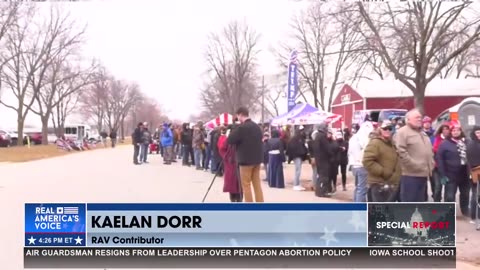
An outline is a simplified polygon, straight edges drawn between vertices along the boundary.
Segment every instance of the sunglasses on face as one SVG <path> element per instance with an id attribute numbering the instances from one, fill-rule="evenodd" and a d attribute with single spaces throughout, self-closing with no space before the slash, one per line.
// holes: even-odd
<path id="1" fill-rule="evenodd" d="M 387 131 L 392 131 L 393 128 L 391 127 L 385 127 L 383 128 L 382 129 L 382 130 Z"/>

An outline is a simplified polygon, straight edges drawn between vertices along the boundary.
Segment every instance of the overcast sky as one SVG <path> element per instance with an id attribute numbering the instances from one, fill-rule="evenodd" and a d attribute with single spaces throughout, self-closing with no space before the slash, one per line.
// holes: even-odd
<path id="1" fill-rule="evenodd" d="M 244 20 L 261 34 L 260 57 L 263 72 L 270 74 L 277 72 L 277 64 L 269 49 L 288 37 L 288 26 L 295 9 L 299 8 L 301 4 L 286 0 L 183 0 L 167 1 L 145 0 L 103 0 L 67 4 L 72 14 L 79 22 L 88 23 L 88 34 L 84 52 L 86 56 L 99 58 L 114 75 L 123 79 L 137 81 L 146 94 L 157 99 L 164 107 L 170 117 L 184 119 L 200 110 L 199 90 L 202 85 L 201 74 L 207 69 L 203 54 L 206 46 L 208 33 L 219 30 L 230 21 L 237 19 Z M 3 125 L 14 126 L 16 121 L 15 113 L 2 107 L 1 112 Z M 33 115 L 28 119 L 27 124 L 39 124 Z M 4 90 L 4 97 L 8 94 L 8 90 Z"/>

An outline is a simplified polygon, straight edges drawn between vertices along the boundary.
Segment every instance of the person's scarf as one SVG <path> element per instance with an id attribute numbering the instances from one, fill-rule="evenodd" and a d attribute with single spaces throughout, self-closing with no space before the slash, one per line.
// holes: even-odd
<path id="1" fill-rule="evenodd" d="M 458 152 L 461 160 L 461 165 L 465 165 L 467 164 L 466 149 L 466 145 L 463 139 L 459 138 L 452 138 L 452 140 L 456 143 L 457 149 Z"/>

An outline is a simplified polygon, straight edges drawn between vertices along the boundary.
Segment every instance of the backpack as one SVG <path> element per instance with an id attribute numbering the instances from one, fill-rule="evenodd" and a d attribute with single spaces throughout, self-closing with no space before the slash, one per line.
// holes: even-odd
<path id="1" fill-rule="evenodd" d="M 168 129 L 165 129 L 162 133 L 162 137 L 164 137 L 169 138 L 170 136 L 170 132 L 169 134 Z"/>

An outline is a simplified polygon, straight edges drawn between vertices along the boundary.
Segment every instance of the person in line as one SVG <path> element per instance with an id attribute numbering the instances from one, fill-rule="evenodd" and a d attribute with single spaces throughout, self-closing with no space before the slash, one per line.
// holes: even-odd
<path id="1" fill-rule="evenodd" d="M 369 142 L 365 149 L 363 157 L 363 165 L 368 173 L 367 179 L 371 197 L 371 201 L 376 202 L 395 202 L 397 198 L 397 193 L 401 175 L 401 170 L 400 159 L 392 140 L 393 124 L 389 121 L 384 121 L 373 137 Z"/>
<path id="2" fill-rule="evenodd" d="M 145 122 L 143 124 L 143 135 L 142 140 L 140 157 L 140 161 L 145 164 L 149 162 L 147 160 L 148 154 L 148 148 L 151 141 L 152 140 L 150 131 L 149 130 L 148 124 L 149 123 Z"/>
<path id="3" fill-rule="evenodd" d="M 163 158 L 164 160 L 163 164 L 168 165 L 170 165 L 175 158 L 173 151 L 174 143 L 174 135 L 170 125 L 171 124 L 165 123 L 163 125 L 163 130 L 161 134 L 161 142 L 164 148 L 164 154 Z"/>
<path id="4" fill-rule="evenodd" d="M 331 148 L 329 145 L 329 141 L 327 136 L 328 128 L 327 124 L 322 124 L 318 126 L 318 131 L 315 137 L 313 148 L 314 155 L 318 176 L 318 180 L 315 187 L 315 195 L 318 197 L 331 197 L 328 194 L 328 190 L 330 171 L 331 170 L 329 161 L 333 158 L 333 153 Z"/>
<path id="5" fill-rule="evenodd" d="M 227 129 L 225 127 L 221 127 L 222 138 L 217 142 L 220 154 L 223 161 L 224 181 L 223 192 L 229 193 L 230 201 L 233 202 L 242 202 L 242 194 L 238 174 L 238 170 L 237 166 L 235 145 L 229 144 L 227 142 L 227 138 L 233 127 L 232 127 L 226 132 Z"/>
<path id="6" fill-rule="evenodd" d="M 193 142 L 193 138 L 192 133 L 189 127 L 189 123 L 184 123 L 182 129 L 181 136 L 181 140 L 183 151 L 183 156 L 182 165 L 185 166 L 191 166 L 193 162 L 194 159 L 192 157 L 192 163 L 189 162 L 189 156 L 190 158 L 193 154 L 193 145 L 192 147 Z"/>
<path id="7" fill-rule="evenodd" d="M 270 135 L 267 130 L 267 132 L 264 133 L 262 141 L 263 143 L 263 166 L 265 173 L 265 179 L 262 180 L 267 181 L 268 181 L 268 165 L 269 161 L 268 144 L 268 140 L 270 139 Z"/>
<path id="8" fill-rule="evenodd" d="M 177 162 L 177 159 L 181 159 L 182 155 L 181 152 L 182 148 L 181 139 L 181 132 L 178 126 L 179 125 L 174 125 L 172 129 L 172 131 L 174 138 L 174 144 L 173 153 L 174 158 L 173 158 L 172 162 Z"/>
<path id="9" fill-rule="evenodd" d="M 352 172 L 353 176 L 355 177 L 355 181 L 354 202 L 366 202 L 367 200 L 368 187 L 367 185 L 368 173 L 363 165 L 363 159 L 364 151 L 370 139 L 369 137 L 371 132 L 374 130 L 373 125 L 370 121 L 365 121 L 359 128 L 349 141 L 348 158 L 349 164 L 348 166 Z"/>
<path id="10" fill-rule="evenodd" d="M 114 130 L 112 130 L 109 135 L 111 142 L 111 147 L 114 148 L 115 148 L 115 147 L 117 143 L 117 132 Z M 87 138 L 88 140 L 88 136 L 87 134 Z"/>
<path id="11" fill-rule="evenodd" d="M 441 177 L 441 181 L 445 186 L 445 202 L 455 202 L 456 200 L 457 190 L 459 190 L 459 203 L 461 212 L 464 216 L 468 216 L 469 210 L 469 197 L 470 193 L 469 172 L 467 166 L 467 150 L 462 129 L 459 123 L 453 120 L 450 125 L 450 136 L 439 146 L 436 158 L 437 158 L 438 168 Z"/>
<path id="12" fill-rule="evenodd" d="M 302 163 L 307 160 L 308 150 L 306 146 L 305 135 L 303 126 L 301 126 L 299 130 L 289 141 L 287 145 L 286 154 L 288 156 L 289 162 L 293 160 L 295 167 L 294 185 L 293 188 L 296 191 L 303 191 L 306 189 L 300 184 L 300 180 L 302 168 Z M 283 167 L 282 170 L 283 172 Z"/>
<path id="13" fill-rule="evenodd" d="M 309 154 L 309 163 L 311 167 L 312 171 L 312 180 L 311 185 L 309 189 L 314 191 L 316 186 L 316 182 L 318 181 L 318 174 L 316 166 L 316 162 L 314 156 L 314 144 L 315 138 L 318 133 L 318 130 L 319 126 L 315 125 L 313 129 L 310 133 L 309 139 L 307 143 L 307 147 Z"/>
<path id="14" fill-rule="evenodd" d="M 269 186 L 275 188 L 285 188 L 285 184 L 283 168 L 283 164 L 286 160 L 285 152 L 284 147 L 284 143 L 280 137 L 280 132 L 277 130 L 272 130 L 271 134 L 271 138 L 267 142 L 267 150 L 269 154 L 268 177 L 267 176 Z"/>
<path id="15" fill-rule="evenodd" d="M 480 212 L 480 194 L 477 193 L 478 191 L 477 187 L 480 181 L 480 126 L 474 126 L 470 135 L 470 139 L 467 144 L 467 162 L 469 166 L 471 173 L 472 180 L 471 185 L 471 190 L 472 190 L 470 202 L 470 211 L 471 223 L 474 223 L 477 218 L 477 213 Z"/>
<path id="16" fill-rule="evenodd" d="M 435 162 L 435 166 L 432 174 L 432 178 L 434 182 L 432 196 L 434 202 L 441 202 L 442 200 L 442 195 L 444 192 L 444 185 L 441 184 L 441 177 L 438 171 L 438 166 L 437 162 Z M 447 139 L 450 135 L 450 129 L 449 125 L 445 124 L 444 124 L 440 126 L 435 135 L 434 143 L 433 145 L 434 159 L 437 160 L 437 155 L 438 149 L 442 142 Z M 445 197 L 444 195 L 443 198 Z"/>
<path id="17" fill-rule="evenodd" d="M 193 141 L 194 161 L 196 169 L 197 170 L 202 170 L 202 162 L 203 158 L 202 155 L 204 144 L 204 135 L 202 129 L 202 122 L 198 122 L 195 126 L 193 132 Z"/>
<path id="18" fill-rule="evenodd" d="M 400 156 L 402 175 L 400 181 L 400 202 L 424 202 L 426 198 L 425 195 L 428 179 L 432 174 L 434 166 L 433 147 L 429 138 L 422 130 L 423 125 L 422 120 L 422 115 L 418 109 L 413 109 L 406 114 L 406 125 L 398 130 L 395 136 L 396 147 Z"/>
<path id="19" fill-rule="evenodd" d="M 213 130 L 213 129 L 208 128 L 210 129 L 203 129 L 204 133 L 204 143 L 203 154 L 204 152 L 203 161 L 203 170 L 207 172 L 211 167 L 210 165 L 212 153 L 211 142 L 211 138 Z"/>
<path id="20" fill-rule="evenodd" d="M 260 170 L 263 157 L 262 148 L 262 140 L 263 134 L 261 128 L 254 122 L 250 119 L 248 109 L 244 107 L 240 107 L 236 112 L 236 116 L 241 124 L 231 132 L 227 139 L 228 143 L 236 146 L 237 161 L 239 166 L 241 184 L 245 202 L 253 202 L 252 189 L 252 185 L 256 203 L 257 202 L 264 202 L 264 198 L 261 183 L 260 174 Z"/>
<path id="21" fill-rule="evenodd" d="M 348 149 L 349 145 L 348 144 L 349 136 L 348 128 L 346 133 L 345 130 L 343 135 L 340 131 L 340 133 L 337 132 L 337 142 L 339 146 L 339 161 L 340 171 L 342 182 L 342 187 L 343 191 L 346 191 L 347 170 L 348 160 Z"/>
<path id="22" fill-rule="evenodd" d="M 222 173 L 221 170 L 222 166 L 220 166 L 222 161 L 222 158 L 219 151 L 218 144 L 219 137 L 221 136 L 221 130 L 223 126 L 221 127 L 217 127 L 212 131 L 209 144 L 211 147 L 211 153 L 212 151 L 211 158 L 211 164 L 210 168 L 212 174 L 217 174 L 222 177 Z"/>
<path id="23" fill-rule="evenodd" d="M 137 165 L 141 164 L 138 159 L 140 153 L 140 149 L 141 145 L 143 142 L 143 123 L 141 122 L 139 122 L 132 135 L 132 143 L 134 147 L 133 159 L 133 163 L 136 165 Z"/>
<path id="24" fill-rule="evenodd" d="M 339 171 L 340 155 L 340 148 L 338 143 L 336 139 L 333 135 L 333 131 L 329 128 L 327 135 L 329 142 L 329 146 L 331 147 L 331 151 L 333 155 L 330 160 L 330 172 L 328 189 L 330 194 L 333 195 L 336 193 L 337 183 L 337 179 Z"/>
<path id="25" fill-rule="evenodd" d="M 429 116 L 424 116 L 422 122 L 423 123 L 422 130 L 429 138 L 433 147 L 435 140 L 435 131 L 432 126 L 432 120 Z M 432 173 L 432 177 L 429 178 L 430 185 L 432 196 L 432 198 L 435 191 L 435 180 L 433 176 L 433 170 Z M 428 200 L 428 187 L 425 194 L 426 200 L 427 202 Z"/>

